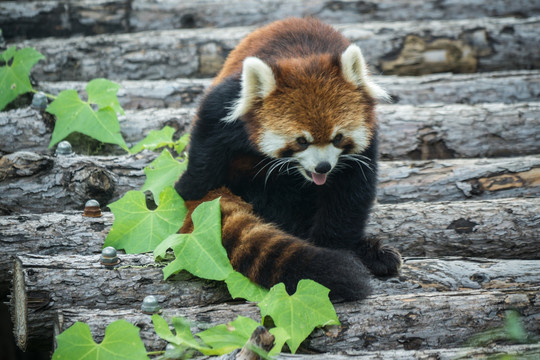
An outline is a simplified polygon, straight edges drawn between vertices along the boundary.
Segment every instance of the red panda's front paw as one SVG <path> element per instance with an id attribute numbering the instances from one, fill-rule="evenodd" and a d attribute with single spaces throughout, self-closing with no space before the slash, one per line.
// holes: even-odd
<path id="1" fill-rule="evenodd" d="M 362 259 L 364 263 L 370 270 L 375 276 L 380 276 L 380 277 L 397 275 L 403 263 L 402 258 L 398 250 L 391 246 L 384 245 L 379 247 L 370 254 L 370 256 L 365 257 Z"/>

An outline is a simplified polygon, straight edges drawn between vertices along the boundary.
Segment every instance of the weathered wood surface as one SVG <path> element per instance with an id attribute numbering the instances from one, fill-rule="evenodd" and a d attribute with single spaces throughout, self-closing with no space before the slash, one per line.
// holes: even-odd
<path id="1" fill-rule="evenodd" d="M 310 0 L 287 1 L 283 0 L 242 0 L 228 1 L 226 6 L 213 0 L 200 1 L 187 1 L 109 0 L 105 1 L 87 0 L 71 0 L 67 1 L 0 1 L 0 21 L 6 38 L 10 39 L 14 37 L 37 38 L 52 36 L 71 36 L 75 34 L 89 35 L 106 33 L 186 28 L 258 25 L 291 16 L 314 16 L 333 23 L 347 23 L 375 21 L 394 21 L 436 19 L 442 20 L 492 16 L 515 16 L 524 17 L 540 15 L 540 8 L 534 0 L 493 0 L 487 4 L 480 0 L 433 2 L 402 0 L 348 0 L 344 1 Z M 45 26 L 52 23 L 56 26 Z"/>
<path id="2" fill-rule="evenodd" d="M 431 257 L 448 256 L 468 256 L 515 259 L 539 259 L 540 202 L 540 198 L 522 199 L 509 198 L 489 201 L 456 201 L 436 203 L 416 202 L 377 206 L 372 213 L 367 228 L 367 237 L 380 239 L 396 247 L 406 256 L 427 256 Z"/>
<path id="3" fill-rule="evenodd" d="M 526 345 L 491 345 L 488 347 L 482 347 L 476 348 L 472 347 L 443 349 L 412 350 L 360 351 L 347 351 L 343 354 L 287 354 L 283 353 L 276 357 L 276 360 L 348 360 L 352 359 L 373 360 L 409 360 L 414 359 L 445 360 L 468 359 L 498 359 L 508 355 L 511 359 L 530 360 L 535 360 L 540 358 L 540 345 L 536 344 Z M 194 360 L 212 359 L 209 357 L 197 357 Z M 219 360 L 225 360 L 220 357 Z"/>
<path id="4" fill-rule="evenodd" d="M 121 86 L 117 95 L 119 102 L 124 109 L 134 109 L 163 108 L 172 107 L 174 108 L 196 106 L 203 93 L 210 85 L 212 80 L 208 78 L 198 79 L 184 79 L 152 80 L 125 80 L 119 81 Z M 38 83 L 37 88 L 42 91 L 56 95 L 62 91 L 68 89 L 75 89 L 84 96 L 86 96 L 85 88 L 88 82 L 84 81 L 65 81 L 51 82 L 46 81 Z M 540 72 L 532 71 L 526 72 L 517 72 L 509 73 L 509 76 L 520 84 L 523 82 L 529 82 L 538 77 L 540 82 Z M 532 89 L 525 89 L 526 92 L 537 91 L 535 84 Z M 540 84 L 537 90 L 540 95 Z M 525 97 L 530 95 L 523 94 Z"/>
<path id="5" fill-rule="evenodd" d="M 442 21 L 423 21 L 342 25 L 336 26 L 346 37 L 363 48 L 371 50 L 365 52 L 366 59 L 373 67 L 375 73 L 410 75 L 449 71 L 458 73 L 510 69 L 536 69 L 540 61 L 540 50 L 537 45 L 540 16 L 525 19 L 503 18 L 490 18 Z M 19 45 L 25 47 L 32 46 L 45 55 L 46 60 L 38 62 L 33 72 L 37 79 L 43 81 L 88 80 L 98 77 L 104 77 L 115 80 L 166 79 L 212 76 L 219 70 L 226 56 L 242 38 L 252 31 L 252 26 L 220 29 L 171 30 L 140 32 L 135 36 L 131 34 L 105 35 L 59 39 L 52 38 L 22 41 Z"/>
<path id="6" fill-rule="evenodd" d="M 99 34 L 109 32 L 125 32 L 129 27 L 129 1 L 125 0 L 69 0 L 65 1 L 0 1 L 0 21 L 4 35 L 6 39 L 17 38 L 40 38 L 50 36 L 70 36 L 74 34 Z"/>
<path id="7" fill-rule="evenodd" d="M 362 23 L 372 21 L 396 21 L 438 19 L 442 20 L 492 16 L 512 16 L 519 15 L 523 17 L 538 15 L 540 11 L 538 4 L 531 0 L 512 1 L 508 0 L 490 1 L 489 6 L 480 0 L 470 1 L 461 0 L 455 1 L 435 2 L 416 0 L 347 0 L 343 1 L 301 0 L 290 1 L 284 0 L 241 0 L 229 1 L 226 7 L 212 0 L 202 1 L 184 1 L 180 3 L 173 0 L 155 1 L 133 0 L 130 23 L 133 30 L 142 30 L 189 27 L 217 27 L 258 25 L 292 16 L 313 16 L 332 23 Z"/>
<path id="8" fill-rule="evenodd" d="M 379 204 L 375 207 L 367 228 L 367 237 L 379 239 L 398 248 L 404 256 L 426 256 L 430 257 L 453 256 L 519 259 L 540 259 L 540 241 L 538 241 L 538 228 L 540 228 L 540 199 L 500 199 L 499 200 L 433 203 L 410 203 L 385 205 Z M 62 255 L 94 255 L 100 252 L 114 219 L 111 213 L 104 212 L 101 218 L 93 218 L 83 217 L 81 212 L 65 212 L 57 213 L 13 215 L 0 217 L 0 247 L 5 250 L 0 258 L 0 294 L 2 298 L 8 293 L 11 276 L 8 272 L 11 268 L 14 257 L 21 254 Z"/>
<path id="9" fill-rule="evenodd" d="M 41 347 L 51 339 L 53 320 L 59 310 L 77 307 L 112 310 L 139 309 L 145 295 L 155 295 L 162 307 L 174 309 L 223 303 L 230 299 L 222 283 L 200 280 L 183 272 L 164 282 L 161 267 L 155 266 L 151 255 L 121 255 L 122 263 L 115 269 L 107 269 L 99 263 L 99 256 L 64 255 L 48 256 L 26 255 L 17 256 L 13 273 L 13 292 L 11 302 L 11 310 L 15 320 L 16 333 L 20 334 L 21 347 Z M 500 260 L 451 258 L 447 259 L 414 259 L 406 260 L 399 277 L 386 280 L 372 279 L 374 295 L 417 294 L 438 291 L 454 291 L 466 289 L 493 289 L 498 288 L 527 289 L 540 283 L 540 260 Z"/>
<path id="10" fill-rule="evenodd" d="M 520 156 L 540 153 L 540 102 L 533 103 L 460 105 L 462 104 L 417 106 L 411 105 L 378 105 L 377 110 L 380 126 L 379 135 L 379 151 L 382 159 L 418 159 Z M 0 153 L 10 153 L 22 150 L 45 153 L 52 133 L 47 121 L 40 112 L 29 107 L 0 113 Z M 182 108 L 160 109 L 152 108 L 143 110 L 127 111 L 125 117 L 120 117 L 120 126 L 125 140 L 130 146 L 141 140 L 152 130 L 160 129 L 166 125 L 175 127 L 178 136 L 188 131 L 196 110 Z M 83 145 L 72 143 L 81 149 Z"/>
<path id="11" fill-rule="evenodd" d="M 60 212 L 70 209 L 83 209 L 86 202 L 90 199 L 96 199 L 101 204 L 105 205 L 121 197 L 127 190 L 140 189 L 145 179 L 143 168 L 157 156 L 157 154 L 146 152 L 138 155 L 109 157 L 91 156 L 56 156 L 44 155 L 28 152 L 17 152 L 0 158 L 0 192 L 3 196 L 0 200 L 0 214 L 39 212 Z"/>
<path id="12" fill-rule="evenodd" d="M 82 209 L 87 200 L 96 199 L 100 204 L 105 205 L 119 199 L 126 191 L 140 189 L 145 180 L 143 170 L 158 154 L 146 151 L 137 155 L 112 157 L 98 156 L 56 156 L 44 155 L 28 152 L 18 152 L 0 157 L 0 191 L 3 195 L 0 201 L 0 214 L 33 213 L 60 211 L 71 209 Z M 487 159 L 459 159 L 416 161 L 380 161 L 378 193 L 377 198 L 380 203 L 397 203 L 407 201 L 440 201 L 474 199 L 487 199 L 515 197 L 532 197 L 540 195 L 540 155 L 523 157 Z M 372 171 L 365 167 L 364 171 Z"/>
<path id="13" fill-rule="evenodd" d="M 52 133 L 52 128 L 49 124 L 49 116 L 30 107 L 26 107 L 0 113 L 0 155 L 21 151 L 44 153 L 51 152 L 48 147 Z M 167 125 L 176 129 L 176 136 L 186 133 L 190 127 L 195 112 L 194 108 L 149 108 L 142 110 L 127 110 L 125 116 L 120 116 L 119 122 L 124 139 L 129 147 L 141 140 L 152 130 L 158 130 Z M 89 138 L 80 136 L 69 138 L 74 151 L 79 154 L 83 151 L 87 151 Z M 122 149 L 116 147 L 116 151 L 126 154 Z"/>
<path id="14" fill-rule="evenodd" d="M 534 70 L 516 70 L 474 74 L 435 74 L 411 77 L 387 75 L 383 76 L 375 76 L 375 80 L 390 93 L 394 104 L 404 104 L 423 105 L 427 103 L 448 104 L 458 103 L 463 104 L 534 102 L 540 98 L 540 71 Z M 125 109 L 139 109 L 153 107 L 168 107 L 191 106 L 196 104 L 203 92 L 211 83 L 211 79 L 173 79 L 169 80 L 126 80 L 120 81 L 121 87 L 118 94 L 119 101 Z M 73 81 L 62 81 L 60 82 L 42 82 L 38 84 L 38 88 L 48 93 L 57 94 L 64 89 L 75 89 L 83 93 L 87 82 Z"/>
<path id="15" fill-rule="evenodd" d="M 396 295 L 374 295 L 359 303 L 355 302 L 336 304 L 336 310 L 342 325 L 338 328 L 316 330 L 303 344 L 304 350 L 327 353 L 374 350 L 414 350 L 434 348 L 452 348 L 466 345 L 467 340 L 474 334 L 503 325 L 504 314 L 505 310 L 516 309 L 521 315 L 521 319 L 526 330 L 537 334 L 540 330 L 540 324 L 537 320 L 540 313 L 540 298 L 538 294 L 539 288 L 532 286 L 526 289 L 467 290 L 456 292 L 437 292 Z M 63 331 L 77 320 L 88 323 L 96 339 L 101 339 L 106 325 L 118 318 L 123 318 L 141 328 L 141 338 L 148 349 L 163 349 L 164 343 L 155 336 L 151 322 L 151 316 L 142 314 L 137 309 L 109 310 L 97 310 L 82 308 L 60 309 L 57 331 Z M 182 316 L 193 322 L 192 331 L 197 332 L 214 325 L 230 322 L 240 314 L 260 321 L 259 311 L 254 304 L 219 304 L 211 306 L 175 309 L 163 309 L 161 315 L 170 322 L 171 317 Z"/>
<path id="16" fill-rule="evenodd" d="M 388 161 L 380 163 L 378 190 L 377 199 L 384 203 L 398 203 L 408 201 L 440 201 L 474 199 L 490 199 L 508 197 L 538 197 L 540 193 L 540 154 L 525 157 L 484 159 L 455 159 L 419 161 Z"/>

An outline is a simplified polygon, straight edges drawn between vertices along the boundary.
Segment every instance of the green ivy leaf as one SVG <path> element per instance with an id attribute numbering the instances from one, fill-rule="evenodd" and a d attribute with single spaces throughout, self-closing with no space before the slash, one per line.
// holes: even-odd
<path id="1" fill-rule="evenodd" d="M 173 146 L 177 154 L 181 154 L 182 152 L 188 144 L 190 139 L 190 135 L 191 134 L 187 133 L 183 135 L 173 144 Z"/>
<path id="2" fill-rule="evenodd" d="M 197 334 L 204 342 L 205 344 L 213 349 L 212 354 L 215 355 L 220 355 L 228 353 L 238 348 L 242 348 L 250 338 L 252 333 L 260 324 L 254 320 L 242 316 L 238 316 L 237 319 L 227 324 L 221 324 Z"/>
<path id="3" fill-rule="evenodd" d="M 159 195 L 163 189 L 169 186 L 173 186 L 180 176 L 187 168 L 187 161 L 181 162 L 173 158 L 168 150 L 164 149 L 159 156 L 146 167 L 144 169 L 146 176 L 146 180 L 141 189 L 141 191 L 151 191 L 153 195 L 155 203 L 159 205 Z"/>
<path id="4" fill-rule="evenodd" d="M 2 110 L 11 102 L 20 95 L 32 90 L 29 75 L 32 68 L 38 61 L 45 58 L 42 54 L 32 48 L 24 48 L 20 50 L 16 50 L 16 46 L 12 46 L 0 54 L 1 59 L 6 65 L 0 67 L 0 110 Z"/>
<path id="5" fill-rule="evenodd" d="M 162 242 L 154 249 L 154 258 L 164 257 L 166 252 L 169 248 L 173 249 L 175 255 L 175 259 L 163 269 L 165 279 L 171 275 L 185 269 L 197 277 L 214 280 L 223 280 L 227 278 L 233 270 L 221 241 L 221 215 L 219 198 L 208 202 L 204 202 L 195 209 L 192 215 L 192 219 L 194 226 L 193 232 L 189 234 L 175 234 L 171 235 Z"/>
<path id="6" fill-rule="evenodd" d="M 62 91 L 54 101 L 47 107 L 46 111 L 56 116 L 56 122 L 49 146 L 49 149 L 75 131 L 86 135 L 105 143 L 110 143 L 118 145 L 127 151 L 129 150 L 121 134 L 116 112 L 121 109 L 116 96 L 119 86 L 113 82 L 103 79 L 95 79 L 86 85 L 89 102 L 82 101 L 75 90 L 68 90 Z M 91 105 L 95 105 L 99 108 L 96 112 Z"/>
<path id="7" fill-rule="evenodd" d="M 274 356 L 278 355 L 281 351 L 286 341 L 290 339 L 288 332 L 284 329 L 280 327 L 274 327 L 269 330 L 269 331 L 274 337 L 274 345 L 272 349 L 270 350 L 269 354 L 270 356 Z"/>
<path id="8" fill-rule="evenodd" d="M 120 105 L 117 96 L 118 90 L 120 89 L 120 85 L 107 79 L 98 78 L 92 80 L 87 84 L 86 89 L 88 96 L 88 103 L 94 104 L 98 106 L 98 109 L 102 109 L 108 107 L 112 108 L 115 112 L 123 115 L 125 114 L 123 109 Z"/>
<path id="9" fill-rule="evenodd" d="M 157 314 L 152 315 L 152 320 L 156 334 L 165 341 L 178 346 L 184 346 L 188 348 L 192 348 L 200 351 L 206 349 L 195 338 L 191 332 L 189 320 L 179 317 L 172 318 L 172 323 L 175 330 L 175 335 L 169 328 L 169 326 L 164 318 Z"/>
<path id="10" fill-rule="evenodd" d="M 160 204 L 156 209 L 152 211 L 147 208 L 145 196 L 143 192 L 139 191 L 129 191 L 120 200 L 108 205 L 115 217 L 111 230 L 106 238 L 104 246 L 112 246 L 118 249 L 125 249 L 127 253 L 139 253 L 152 251 L 168 236 L 178 231 L 182 224 L 187 211 L 182 199 L 172 187 L 167 187 L 160 194 Z"/>
<path id="11" fill-rule="evenodd" d="M 225 279 L 229 292 L 233 298 L 242 298 L 246 300 L 254 302 L 258 302 L 262 300 L 267 294 L 268 290 L 254 283 L 249 279 L 242 274 L 236 271 L 234 271 Z"/>
<path id="12" fill-rule="evenodd" d="M 130 152 L 133 154 L 137 153 L 145 149 L 153 150 L 174 144 L 172 138 L 175 132 L 175 129 L 169 126 L 165 126 L 160 130 L 151 130 L 146 137 L 131 148 Z"/>
<path id="13" fill-rule="evenodd" d="M 287 293 L 284 284 L 280 283 L 271 288 L 268 294 L 258 305 L 260 309 L 264 321 L 265 316 L 270 316 L 273 320 L 276 326 L 285 329 L 290 337 L 287 341 L 292 353 L 295 353 L 300 344 L 316 327 L 330 325 L 340 325 L 334 308 L 328 297 L 329 290 L 323 286 L 311 280 L 304 279 L 299 282 L 297 287 L 297 291 L 291 296 Z"/>
<path id="14" fill-rule="evenodd" d="M 59 360 L 64 359 L 95 360 L 122 359 L 129 360 L 148 359 L 144 345 L 139 336 L 140 329 L 126 321 L 121 319 L 113 322 L 105 329 L 105 336 L 101 344 L 96 344 L 93 339 L 88 324 L 77 322 L 62 333 L 56 337 L 58 346 L 52 357 L 53 360 Z"/>

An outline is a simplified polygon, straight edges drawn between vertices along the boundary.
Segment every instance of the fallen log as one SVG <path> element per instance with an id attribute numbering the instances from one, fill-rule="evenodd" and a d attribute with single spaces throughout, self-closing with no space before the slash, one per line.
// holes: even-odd
<path id="1" fill-rule="evenodd" d="M 96 199 L 100 204 L 105 205 L 121 197 L 128 190 L 139 189 L 144 182 L 144 175 L 143 168 L 158 155 L 149 151 L 139 155 L 109 157 L 91 156 L 71 156 L 59 155 L 55 157 L 28 152 L 19 152 L 0 157 L 0 192 L 2 196 L 0 203 L 0 214 L 38 212 L 56 212 L 71 209 L 83 209 L 86 202 L 90 199 Z"/>
<path id="2" fill-rule="evenodd" d="M 426 160 L 426 159 L 517 156 L 540 154 L 540 103 L 499 104 L 462 105 L 458 104 L 417 106 L 411 105 L 378 105 L 377 110 L 380 125 L 379 136 L 379 147 L 380 157 L 386 160 L 405 159 Z M 47 122 L 40 112 L 29 107 L 0 113 L 0 153 L 10 153 L 18 151 L 46 152 L 52 131 L 47 126 Z M 195 113 L 196 109 L 150 109 L 126 112 L 126 116 L 119 119 L 123 136 L 129 147 L 141 140 L 152 130 L 160 129 L 166 125 L 171 126 L 177 130 L 177 136 L 187 132 Z M 88 144 L 72 144 L 78 154 Z"/>
<path id="3" fill-rule="evenodd" d="M 107 268 L 99 263 L 99 255 L 57 255 L 53 256 L 33 255 L 21 255 L 16 257 L 12 280 L 11 311 L 20 348 L 43 348 L 52 334 L 52 320 L 58 310 L 76 306 L 94 309 L 139 309 L 145 296 L 154 294 L 163 308 L 176 308 L 209 305 L 230 300 L 223 284 L 197 279 L 183 272 L 164 282 L 161 267 L 153 263 L 152 255 L 120 255 L 121 264 L 113 269 Z M 406 258 L 399 277 L 386 280 L 372 279 L 374 295 L 385 295 L 412 294 L 439 291 L 453 291 L 467 289 L 491 289 L 506 288 L 527 290 L 531 286 L 540 283 L 540 260 L 500 260 L 452 258 L 444 259 Z"/>
<path id="4" fill-rule="evenodd" d="M 414 203 L 379 205 L 375 206 L 367 228 L 367 237 L 381 240 L 398 248 L 404 256 L 425 256 L 430 257 L 455 256 L 518 259 L 539 259 L 540 247 L 537 230 L 540 225 L 540 199 L 516 199 L 512 198 L 499 200 L 438 203 Z M 15 215 L 0 217 L 0 244 L 4 254 L 0 258 L 0 296 L 4 299 L 8 292 L 11 276 L 8 272 L 15 256 L 29 253 L 47 255 L 70 255 L 74 254 L 89 255 L 99 253 L 113 221 L 113 214 L 104 212 L 101 218 L 83 217 L 81 212 L 66 212 L 61 214 L 55 213 Z"/>
<path id="5" fill-rule="evenodd" d="M 95 156 L 58 156 L 40 155 L 28 152 L 19 152 L 0 157 L 0 193 L 4 194 L 0 202 L 0 213 L 5 215 L 20 213 L 34 213 L 82 209 L 86 200 L 95 199 L 103 206 L 120 198 L 126 191 L 140 189 L 145 180 L 143 169 L 158 155 L 147 151 L 136 155 L 111 157 Z M 395 203 L 409 201 L 441 201 L 475 199 L 489 199 L 511 197 L 534 197 L 540 195 L 540 156 L 526 156 L 526 157 L 491 159 L 459 159 L 416 161 L 380 161 L 378 201 L 382 203 Z"/>
<path id="6" fill-rule="evenodd" d="M 292 16 L 300 17 L 311 16 L 333 23 L 363 23 L 371 21 L 398 21 L 436 19 L 442 20 L 485 17 L 490 16 L 514 16 L 519 13 L 523 17 L 539 15 L 540 10 L 532 0 L 514 2 L 502 0 L 492 1 L 488 7 L 483 2 L 469 1 L 458 1 L 435 3 L 422 1 L 394 0 L 359 0 L 337 1 L 311 0 L 289 1 L 282 0 L 274 1 L 246 0 L 228 1 L 226 8 L 213 1 L 184 1 L 180 3 L 172 0 L 153 2 L 134 0 L 131 13 L 130 24 L 135 31 L 165 29 L 259 25 Z"/>
<path id="7" fill-rule="evenodd" d="M 466 104 L 531 102 L 537 101 L 540 95 L 540 71 L 531 70 L 520 70 L 475 74 L 437 74 L 409 77 L 386 75 L 388 76 L 375 76 L 376 81 L 391 93 L 393 104 L 415 104 L 438 103 L 453 104 L 457 103 Z M 153 107 L 169 107 L 190 106 L 195 104 L 211 81 L 210 79 L 172 79 L 170 80 L 146 80 L 132 81 L 126 80 L 120 81 L 121 87 L 118 94 L 119 101 L 125 109 L 139 109 Z M 38 84 L 37 88 L 48 93 L 57 95 L 61 90 L 72 89 L 84 93 L 86 82 L 73 81 L 63 82 L 42 82 Z"/>
<path id="8" fill-rule="evenodd" d="M 336 26 L 345 36 L 366 50 L 366 61 L 373 66 L 375 72 L 400 75 L 417 75 L 440 72 L 470 73 L 480 71 L 496 71 L 502 69 L 536 69 L 540 60 L 540 51 L 537 46 L 539 16 L 525 19 L 505 18 L 491 18 L 439 21 L 371 23 Z M 135 37 L 129 34 L 100 35 L 88 37 L 74 37 L 67 39 L 53 39 L 25 40 L 17 45 L 24 47 L 34 47 L 47 58 L 35 66 L 33 72 L 36 78 L 43 81 L 88 80 L 98 77 L 103 77 L 115 80 L 128 79 L 173 79 L 183 77 L 202 77 L 215 75 L 222 65 L 226 56 L 242 38 L 252 31 L 252 26 L 239 28 L 153 31 L 141 32 Z"/>
<path id="9" fill-rule="evenodd" d="M 539 288 L 532 286 L 527 289 L 473 290 L 453 292 L 372 296 L 360 303 L 355 302 L 336 304 L 336 310 L 341 323 L 340 327 L 316 330 L 301 346 L 307 351 L 321 353 L 331 353 L 356 351 L 411 350 L 419 350 L 433 348 L 448 348 L 464 346 L 471 336 L 487 330 L 502 326 L 506 309 L 519 311 L 525 330 L 537 334 L 540 330 L 540 324 L 537 320 L 540 313 L 540 300 L 537 295 Z M 59 313 L 56 328 L 57 333 L 63 331 L 77 321 L 82 321 L 88 324 L 95 339 L 101 341 L 106 326 L 115 319 L 123 318 L 141 328 L 140 335 L 148 350 L 162 350 L 166 344 L 154 334 L 150 316 L 133 309 L 98 310 L 83 308 L 63 308 Z M 163 309 L 161 315 L 169 322 L 173 317 L 182 316 L 192 321 L 192 331 L 198 332 L 214 325 L 230 322 L 240 315 L 260 320 L 260 313 L 254 304 L 219 304 L 210 306 L 176 309 Z"/>
<path id="10" fill-rule="evenodd" d="M 540 155 L 514 158 L 476 159 L 455 159 L 418 161 L 389 161 L 380 163 L 378 190 L 377 198 L 379 202 L 388 203 L 400 203 L 408 201 L 446 201 L 472 199 L 491 199 L 509 197 L 538 197 L 540 193 Z"/>
<path id="11" fill-rule="evenodd" d="M 124 109 L 169 108 L 192 107 L 196 105 L 205 90 L 211 83 L 211 79 L 187 79 L 154 80 L 125 80 L 119 81 L 121 87 L 117 94 L 119 102 Z M 71 89 L 77 90 L 82 96 L 86 96 L 85 88 L 88 82 L 74 81 L 67 81 L 51 82 L 45 81 L 38 83 L 37 89 L 55 95 L 64 90 Z M 521 79 L 516 81 L 520 83 L 526 81 L 522 75 L 517 75 Z M 524 77 L 536 76 L 536 72 L 531 72 Z M 515 75 L 509 75 L 514 79 Z M 540 77 L 540 71 L 537 76 Z"/>
<path id="12" fill-rule="evenodd" d="M 491 345 L 488 347 L 469 347 L 437 349 L 415 350 L 393 350 L 371 351 L 352 351 L 340 352 L 340 354 L 291 354 L 281 353 L 274 359 L 279 360 L 348 360 L 352 359 L 373 360 L 399 360 L 422 359 L 450 360 L 463 359 L 473 359 L 477 358 L 482 359 L 496 359 L 500 357 L 509 356 L 512 360 L 514 356 L 519 359 L 537 359 L 540 355 L 540 345 L 536 344 L 523 344 L 521 345 Z M 193 360 L 205 360 L 216 359 L 210 357 L 194 357 Z M 219 358 L 219 360 L 230 360 L 226 355 Z"/>
<path id="13" fill-rule="evenodd" d="M 437 19 L 443 20 L 493 16 L 516 16 L 524 17 L 540 15 L 540 11 L 533 0 L 510 1 L 504 0 L 491 1 L 489 7 L 478 1 L 456 1 L 437 4 L 429 2 L 403 0 L 399 1 L 391 0 L 359 0 L 335 2 L 326 0 L 276 1 L 229 1 L 225 7 L 214 1 L 161 1 L 157 2 L 117 0 L 98 1 L 94 0 L 73 0 L 69 1 L 25 2 L 8 1 L 0 2 L 0 20 L 5 38 L 10 39 L 15 37 L 34 38 L 70 36 L 77 34 L 91 35 L 104 33 L 187 28 L 259 25 L 291 16 L 312 16 L 334 23 L 356 23 L 372 21 L 395 21 Z M 57 26 L 43 26 L 52 22 Z"/>
<path id="14" fill-rule="evenodd" d="M 345 354 L 308 354 L 304 355 L 300 354 L 280 354 L 275 360 L 300 360 L 304 359 L 315 360 L 348 360 L 356 358 L 364 360 L 381 360 L 379 359 L 392 360 L 427 359 L 445 360 L 468 359 L 495 359 L 502 357 L 508 356 L 512 359 L 514 357 L 518 359 L 535 359 L 540 357 L 540 345 L 536 344 L 528 344 L 524 345 L 491 345 L 488 347 L 473 347 L 444 349 L 408 350 L 359 351 L 346 351 Z M 202 357 L 201 360 L 210 358 Z M 193 360 L 200 360 L 197 357 Z"/>
<path id="15" fill-rule="evenodd" d="M 27 151 L 43 153 L 51 152 L 48 147 L 52 133 L 52 126 L 49 126 L 49 115 L 28 107 L 0 113 L 0 154 L 4 153 L 8 154 L 19 151 Z M 119 118 L 119 122 L 124 139 L 129 148 L 140 141 L 152 130 L 158 130 L 166 126 L 173 127 L 176 131 L 175 137 L 179 138 L 181 134 L 187 133 L 196 110 L 192 108 L 169 108 L 165 109 L 149 108 L 144 110 L 126 111 L 126 115 Z M 88 152 L 90 138 L 80 136 L 76 137 L 70 136 L 69 140 L 75 153 L 83 154 Z M 126 153 L 118 147 L 111 150 L 108 146 L 107 151 L 114 153 L 116 151 Z"/>
<path id="16" fill-rule="evenodd" d="M 40 38 L 50 36 L 70 36 L 74 34 L 97 34 L 109 32 L 124 32 L 128 30 L 129 24 L 129 1 L 123 0 L 72 0 L 68 1 L 31 1 L 27 2 L 11 1 L 0 1 L 0 21 L 5 39 L 20 38 Z"/>

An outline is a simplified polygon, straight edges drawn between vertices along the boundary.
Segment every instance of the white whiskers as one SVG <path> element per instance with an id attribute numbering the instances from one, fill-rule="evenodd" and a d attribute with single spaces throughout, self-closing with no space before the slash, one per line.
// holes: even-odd
<path id="1" fill-rule="evenodd" d="M 372 162 L 371 163 L 371 159 L 363 155 L 357 154 L 343 154 L 339 157 L 344 159 L 349 160 L 357 164 L 360 168 L 362 172 L 364 178 L 367 183 L 367 178 L 365 173 L 364 170 L 364 166 L 368 169 L 373 173 L 375 173 L 374 166 Z M 338 162 L 336 166 L 351 166 L 350 164 L 342 162 Z"/>

